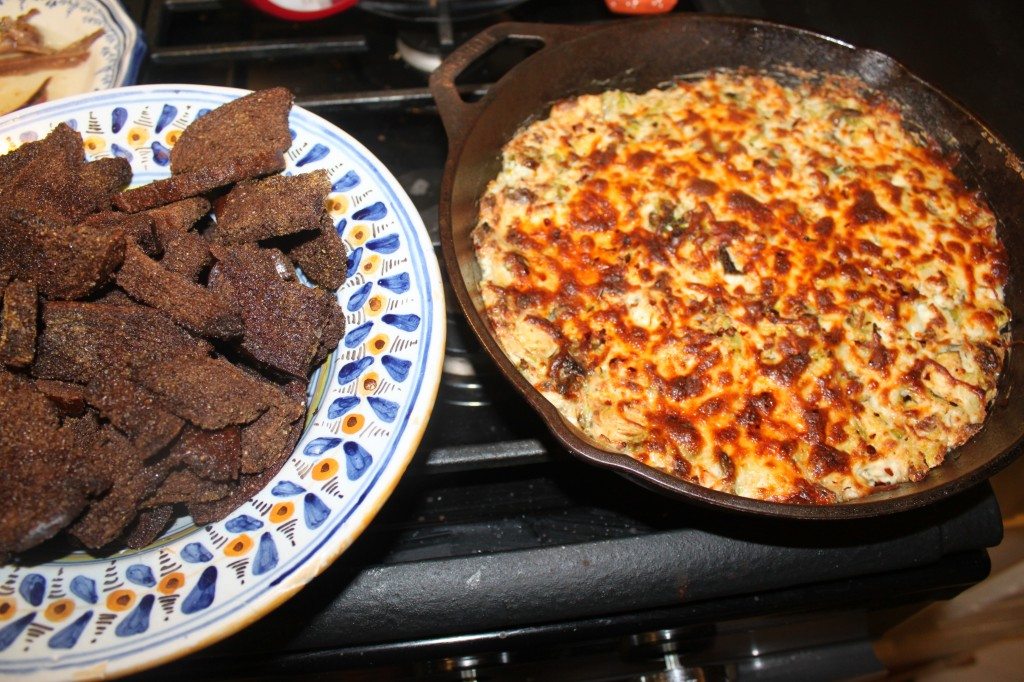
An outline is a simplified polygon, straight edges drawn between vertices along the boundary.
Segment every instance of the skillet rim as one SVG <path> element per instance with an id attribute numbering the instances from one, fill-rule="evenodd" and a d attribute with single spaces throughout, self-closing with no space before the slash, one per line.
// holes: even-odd
<path id="1" fill-rule="evenodd" d="M 537 24 L 508 22 L 491 26 L 452 53 L 430 78 L 430 87 L 449 136 L 449 150 L 442 181 L 438 216 L 443 260 L 456 297 L 469 325 L 492 361 L 540 417 L 562 447 L 576 459 L 618 472 L 632 481 L 670 497 L 736 513 L 808 521 L 846 520 L 884 516 L 924 507 L 973 487 L 1000 471 L 1024 451 L 1024 423 L 1018 429 L 1011 445 L 986 457 L 983 462 L 945 482 L 921 488 L 935 472 L 957 458 L 959 451 L 989 426 L 992 405 L 981 428 L 972 438 L 947 453 L 946 462 L 931 470 L 924 481 L 888 486 L 864 497 L 827 505 L 772 502 L 713 490 L 663 473 L 624 454 L 607 450 L 595 444 L 561 415 L 557 408 L 526 380 L 502 349 L 485 318 L 477 310 L 459 264 L 452 215 L 453 193 L 461 158 L 476 126 L 487 119 L 488 109 L 508 84 L 506 78 L 531 68 L 552 54 L 552 48 L 561 49 L 579 40 L 596 40 L 595 35 L 620 30 L 623 25 L 689 23 L 743 26 L 787 33 L 817 42 L 824 49 L 849 50 L 851 55 L 872 60 L 889 74 L 888 80 L 905 82 L 951 107 L 997 150 L 1007 164 L 1024 182 L 1024 163 L 1011 147 L 970 109 L 912 72 L 895 58 L 873 48 L 863 48 L 825 34 L 772 21 L 727 15 L 685 13 L 671 16 L 618 20 L 589 25 Z M 458 74 L 501 42 L 494 37 L 540 39 L 544 46 L 510 69 L 478 102 L 453 101 L 458 96 L 454 81 Z M 520 128 L 550 109 L 554 99 L 519 123 Z M 1002 382 L 1010 364 L 1011 340 L 1000 376 Z M 886 92 L 861 77 L 871 87 Z"/>

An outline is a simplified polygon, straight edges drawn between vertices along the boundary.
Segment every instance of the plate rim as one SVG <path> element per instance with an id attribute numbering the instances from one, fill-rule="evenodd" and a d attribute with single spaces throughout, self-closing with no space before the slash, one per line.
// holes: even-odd
<path id="1" fill-rule="evenodd" d="M 93 0 L 103 7 L 111 16 L 114 22 L 124 30 L 126 42 L 125 49 L 120 58 L 114 87 L 122 87 L 135 84 L 144 58 L 148 51 L 148 45 L 145 35 L 131 17 L 122 3 L 117 0 Z"/>
<path id="2" fill-rule="evenodd" d="M 76 10 L 90 12 L 98 16 L 106 16 L 110 23 L 122 32 L 118 42 L 123 44 L 113 60 L 101 62 L 114 66 L 111 85 L 104 85 L 94 76 L 90 83 L 90 90 L 84 92 L 93 92 L 131 85 L 136 82 L 144 58 L 149 48 L 144 34 L 119 0 L 74 0 L 73 6 L 67 8 L 69 12 Z M 56 4 L 45 0 L 0 0 L 0 8 L 7 4 L 18 5 L 18 11 L 24 11 L 29 6 Z M 85 93 L 76 93 L 72 96 Z"/>
<path id="3" fill-rule="evenodd" d="M 119 677 L 147 670 L 186 656 L 234 634 L 273 611 L 334 563 L 362 534 L 377 515 L 403 477 L 416 452 L 431 418 L 440 384 L 446 335 L 445 304 L 439 261 L 421 217 L 408 194 L 389 169 L 358 140 L 341 128 L 308 109 L 295 105 L 291 112 L 298 111 L 316 126 L 331 130 L 353 147 L 380 177 L 384 189 L 390 191 L 410 222 L 422 259 L 427 290 L 424 308 L 430 311 L 429 327 L 424 332 L 425 349 L 421 383 L 406 417 L 406 425 L 395 442 L 389 465 L 381 468 L 375 480 L 363 492 L 348 514 L 319 541 L 297 555 L 297 563 L 259 593 L 239 602 L 235 609 L 212 621 L 174 638 L 108 658 L 97 663 L 59 663 L 59 658 L 50 659 L 52 664 L 0 672 L 0 677 L 47 677 L 60 673 L 84 678 Z M 0 129 L 31 123 L 28 119 L 51 113 L 54 119 L 60 118 L 62 110 L 77 110 L 93 101 L 115 101 L 119 94 L 159 94 L 181 98 L 191 92 L 226 96 L 225 102 L 253 91 L 242 88 L 198 84 L 161 83 L 123 86 L 86 92 L 21 109 L 0 117 Z M 292 456 L 299 451 L 298 442 Z"/>

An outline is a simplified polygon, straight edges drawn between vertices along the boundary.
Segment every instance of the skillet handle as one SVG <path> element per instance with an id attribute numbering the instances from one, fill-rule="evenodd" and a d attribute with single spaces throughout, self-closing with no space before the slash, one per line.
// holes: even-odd
<path id="1" fill-rule="evenodd" d="M 556 24 L 508 22 L 488 27 L 452 52 L 431 75 L 429 84 L 431 93 L 436 102 L 451 145 L 462 139 L 469 126 L 477 118 L 478 104 L 466 102 L 461 96 L 455 83 L 456 79 L 472 64 L 495 47 L 508 40 L 529 40 L 543 42 L 545 48 L 580 34 L 586 30 L 586 26 L 572 26 Z"/>

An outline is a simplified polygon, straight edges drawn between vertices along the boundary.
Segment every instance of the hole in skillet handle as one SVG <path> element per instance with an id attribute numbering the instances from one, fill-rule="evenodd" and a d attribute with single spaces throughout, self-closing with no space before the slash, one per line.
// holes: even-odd
<path id="1" fill-rule="evenodd" d="M 465 70 L 456 77 L 455 82 L 456 88 L 463 102 L 472 103 L 480 100 L 487 93 L 479 84 L 496 82 L 518 64 L 545 47 L 545 43 L 540 38 L 527 36 L 521 37 L 512 36 L 503 42 L 493 46 L 467 66 Z"/>
<path id="2" fill-rule="evenodd" d="M 586 27 L 549 24 L 506 22 L 489 27 L 466 42 L 449 55 L 430 76 L 430 88 L 452 145 L 457 144 L 476 116 L 476 103 L 486 95 L 486 90 L 479 83 L 496 83 L 506 74 L 541 50 L 569 39 L 583 32 Z"/>

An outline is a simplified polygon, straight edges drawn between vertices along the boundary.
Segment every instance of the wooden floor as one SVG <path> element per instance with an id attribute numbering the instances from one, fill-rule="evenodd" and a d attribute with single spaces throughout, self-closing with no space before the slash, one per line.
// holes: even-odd
<path id="1" fill-rule="evenodd" d="M 887 680 L 915 680 L 921 682 L 998 682 L 1004 680 L 1024 680 L 1024 457 L 1019 460 L 991 480 L 1004 517 L 1005 536 L 1001 544 L 991 550 L 992 572 L 986 580 L 950 601 L 934 605 L 893 629 L 875 644 L 879 657 L 893 672 Z"/>

